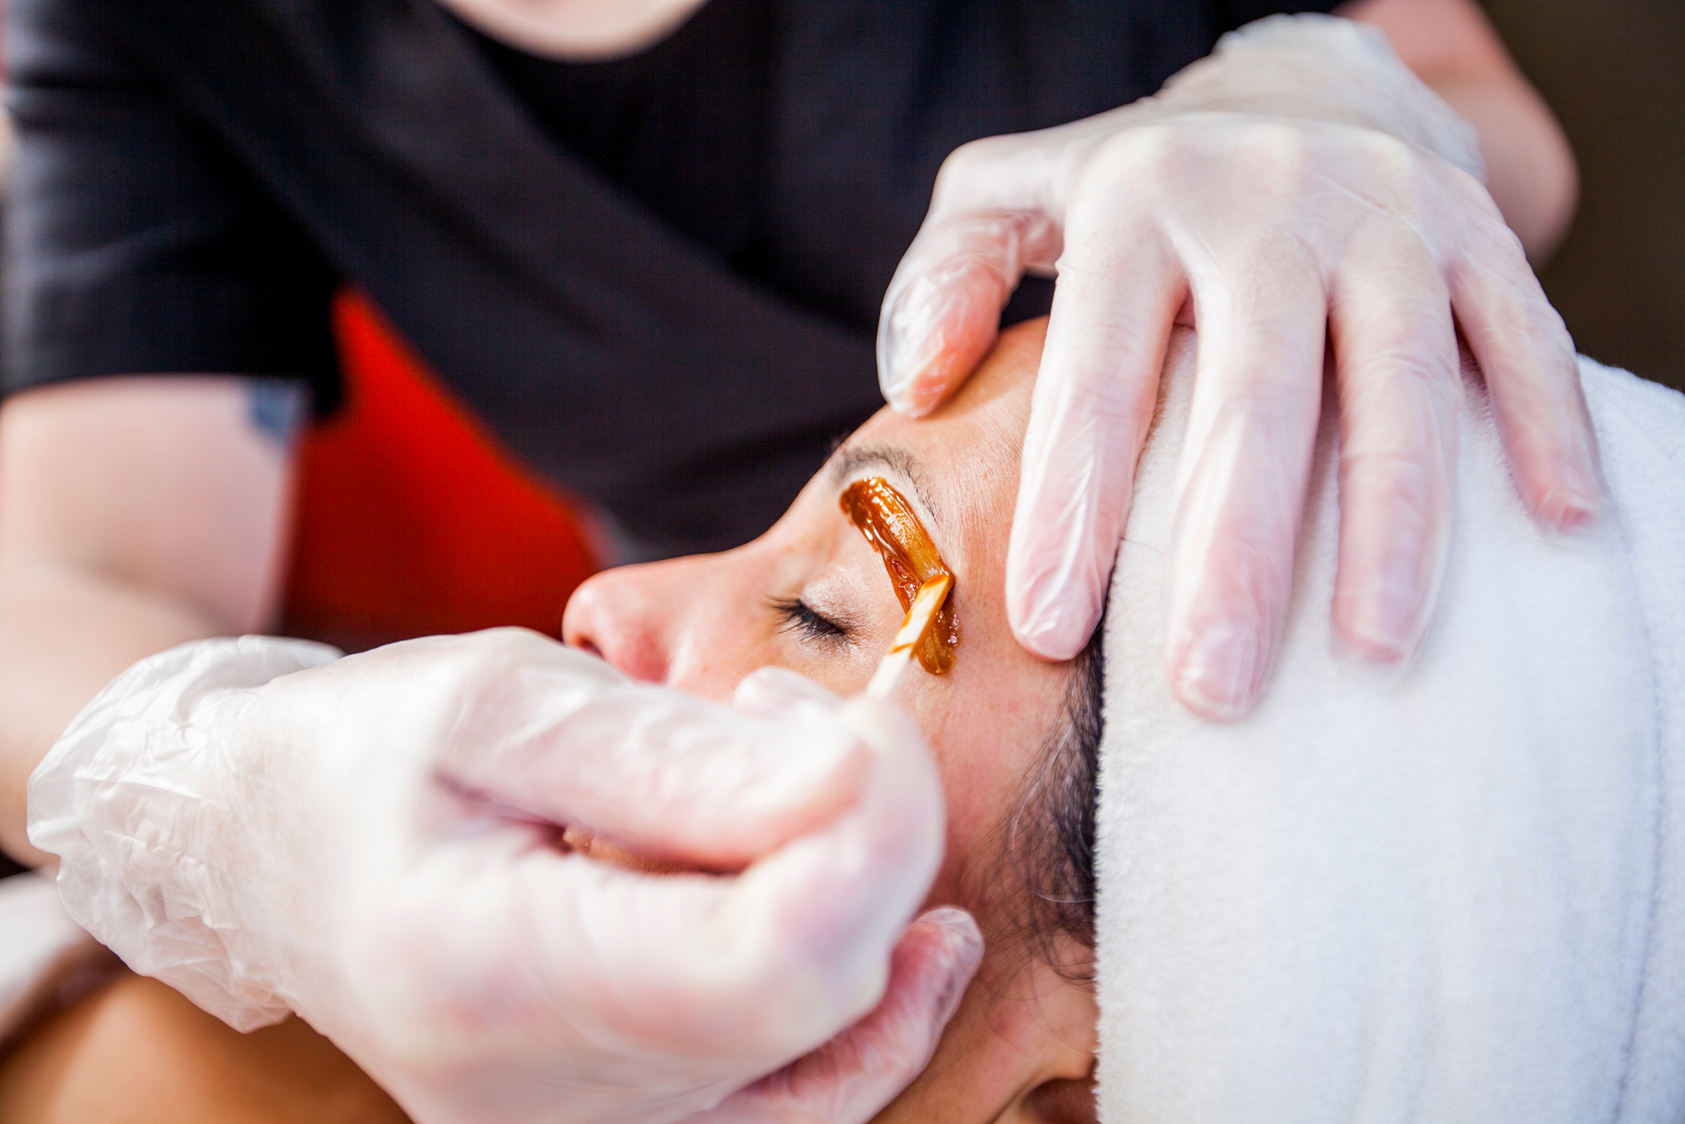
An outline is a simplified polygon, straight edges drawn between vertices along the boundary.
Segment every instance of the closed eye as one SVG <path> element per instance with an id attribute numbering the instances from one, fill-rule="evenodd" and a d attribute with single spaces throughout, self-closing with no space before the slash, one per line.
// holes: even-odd
<path id="1" fill-rule="evenodd" d="M 782 620 L 780 631 L 790 631 L 807 640 L 830 642 L 844 642 L 851 635 L 848 627 L 818 612 L 799 598 L 773 600 L 772 607 Z"/>

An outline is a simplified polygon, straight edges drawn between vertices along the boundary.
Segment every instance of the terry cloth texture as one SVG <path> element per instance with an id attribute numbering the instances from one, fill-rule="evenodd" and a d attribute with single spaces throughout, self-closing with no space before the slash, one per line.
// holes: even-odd
<path id="1" fill-rule="evenodd" d="M 1173 702 L 1163 660 L 1163 580 L 1191 399 L 1193 340 L 1182 332 L 1174 343 L 1157 430 L 1142 460 L 1138 496 L 1113 583 L 1105 644 L 1107 692 L 1098 817 L 1099 1096 L 1103 1122 L 1176 1122 L 1644 1122 L 1685 1120 L 1685 396 L 1582 359 L 1582 376 L 1619 514 L 1597 533 L 1564 543 L 1543 537 L 1522 513 L 1479 381 L 1466 371 L 1456 536 L 1435 625 L 1415 667 L 1389 691 L 1332 655 L 1330 614 L 1337 546 L 1337 446 L 1327 423 L 1317 451 L 1284 650 L 1261 707 L 1242 723 L 1205 724 Z"/>

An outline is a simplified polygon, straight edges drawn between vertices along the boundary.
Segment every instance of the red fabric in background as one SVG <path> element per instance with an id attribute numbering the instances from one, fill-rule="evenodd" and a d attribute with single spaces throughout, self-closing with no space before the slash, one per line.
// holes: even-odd
<path id="1" fill-rule="evenodd" d="M 294 544 L 286 606 L 286 631 L 358 649 L 413 636 L 517 624 L 558 636 L 562 612 L 571 591 L 596 568 L 591 549 L 564 500 L 513 462 L 408 348 L 365 297 L 349 291 L 339 294 L 332 312 L 346 398 L 344 409 L 309 432 L 301 450 Z"/>

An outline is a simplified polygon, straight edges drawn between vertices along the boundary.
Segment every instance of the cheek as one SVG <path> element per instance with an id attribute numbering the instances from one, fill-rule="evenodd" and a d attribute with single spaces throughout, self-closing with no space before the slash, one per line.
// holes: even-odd
<path id="1" fill-rule="evenodd" d="M 943 779 L 948 819 L 947 851 L 928 904 L 955 904 L 974 912 L 987 935 L 1001 904 L 991 896 L 1010 885 L 995 868 L 1011 823 L 1031 783 L 1053 723 L 1062 719 L 1063 671 L 1040 661 L 1010 668 L 1004 675 L 978 662 L 962 671 L 956 662 L 952 690 L 927 682 L 910 709 L 929 739 Z"/>

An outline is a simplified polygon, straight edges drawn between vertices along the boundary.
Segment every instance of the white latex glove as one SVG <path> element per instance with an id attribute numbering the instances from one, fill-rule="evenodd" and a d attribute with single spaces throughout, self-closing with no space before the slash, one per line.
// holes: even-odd
<path id="1" fill-rule="evenodd" d="M 999 311 L 1025 270 L 1057 271 L 1058 282 L 1025 448 L 1007 569 L 1008 613 L 1020 642 L 1049 659 L 1074 657 L 1095 627 L 1131 501 L 1134 467 L 1152 419 L 1169 330 L 1176 319 L 1199 327 L 1197 387 L 1172 554 L 1167 657 L 1177 697 L 1208 717 L 1238 717 L 1255 702 L 1282 634 L 1323 386 L 1325 336 L 1333 338 L 1342 437 L 1340 554 L 1334 611 L 1338 634 L 1355 654 L 1381 665 L 1406 665 L 1426 631 L 1449 544 L 1460 380 L 1454 313 L 1488 380 L 1511 470 L 1528 507 L 1547 528 L 1569 528 L 1595 518 L 1605 495 L 1571 341 L 1483 184 L 1476 134 L 1402 64 L 1379 31 L 1328 16 L 1279 16 L 1233 33 L 1149 100 L 1054 129 L 982 140 L 955 151 L 940 173 L 927 219 L 887 290 L 879 334 L 880 379 L 889 402 L 911 415 L 930 411 L 960 385 L 994 340 Z"/>
<path id="2" fill-rule="evenodd" d="M 862 700 L 842 703 L 791 673 L 761 672 L 746 681 L 737 710 L 631 681 L 599 660 L 519 629 L 403 643 L 347 659 L 320 645 L 253 637 L 194 643 L 143 661 L 113 682 L 70 726 L 30 781 L 30 840 L 60 857 L 60 893 L 71 914 L 127 961 L 243 1030 L 297 1012 L 342 1047 L 421 1122 L 662 1122 L 691 1119 L 864 1121 L 923 1069 L 981 954 L 981 939 L 967 914 L 940 910 L 907 928 L 939 865 L 945 827 L 940 782 L 919 734 L 893 706 Z M 647 857 L 735 874 L 644 875 L 561 850 L 563 824 Z"/>

